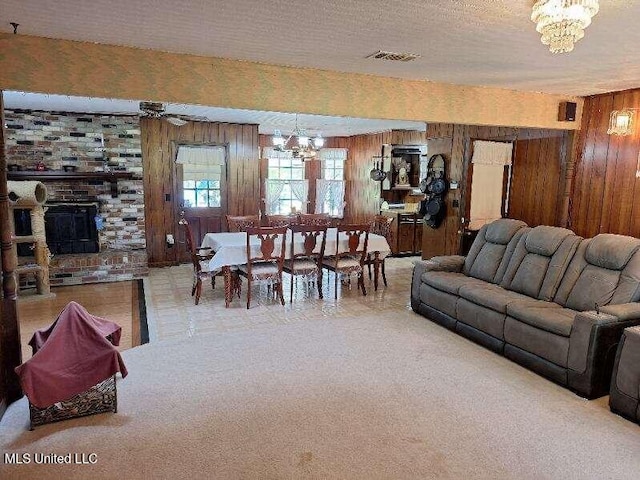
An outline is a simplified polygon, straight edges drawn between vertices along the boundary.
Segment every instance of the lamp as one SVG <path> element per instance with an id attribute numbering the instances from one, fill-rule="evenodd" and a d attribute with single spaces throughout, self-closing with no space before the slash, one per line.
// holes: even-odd
<path id="1" fill-rule="evenodd" d="M 531 16 L 531 20 L 537 24 L 536 30 L 542 35 L 541 42 L 548 46 L 552 53 L 572 52 L 575 42 L 584 37 L 584 31 L 591 23 L 592 17 L 597 14 L 599 7 L 598 0 L 539 0 L 534 4 Z"/>
<path id="2" fill-rule="evenodd" d="M 293 145 L 289 148 L 291 149 L 294 157 L 310 158 L 315 156 L 316 152 L 315 150 L 324 147 L 324 139 L 319 132 L 312 142 L 305 129 L 300 128 L 298 125 L 298 114 L 296 114 L 296 120 L 295 127 L 292 133 L 286 140 L 279 129 L 274 129 L 274 134 L 272 138 L 272 142 L 276 150 L 284 151 L 287 147 L 287 146 L 293 137 L 296 137 L 297 145 Z"/>
<path id="3" fill-rule="evenodd" d="M 623 109 L 621 110 L 615 110 L 611 112 L 609 126 L 607 133 L 610 134 L 624 136 L 632 134 L 634 129 L 635 121 L 635 109 Z"/>

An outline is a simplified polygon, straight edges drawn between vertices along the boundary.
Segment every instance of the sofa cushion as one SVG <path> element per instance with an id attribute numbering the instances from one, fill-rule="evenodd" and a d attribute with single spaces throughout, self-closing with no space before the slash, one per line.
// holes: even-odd
<path id="1" fill-rule="evenodd" d="M 606 269 L 613 270 L 622 270 L 634 254 L 640 247 L 640 239 L 626 236 L 611 234 L 600 234 L 593 238 L 586 249 L 585 258 L 589 264 Z"/>
<path id="2" fill-rule="evenodd" d="M 500 340 L 504 340 L 504 323 L 506 318 L 506 314 L 498 312 L 463 298 L 459 298 L 456 307 L 456 317 L 458 321 L 470 326 Z"/>
<path id="3" fill-rule="evenodd" d="M 419 296 L 420 302 L 424 303 L 432 308 L 448 315 L 452 318 L 456 319 L 456 304 L 458 299 L 457 295 L 442 291 L 429 285 L 422 283 L 420 287 Z"/>
<path id="4" fill-rule="evenodd" d="M 515 291 L 534 298 L 551 301 L 556 293 L 566 270 L 582 238 L 575 235 L 570 230 L 558 227 L 539 226 L 529 230 L 523 235 L 515 249 L 500 285 L 506 289 Z"/>
<path id="5" fill-rule="evenodd" d="M 461 286 L 466 285 L 480 285 L 486 283 L 473 277 L 469 277 L 461 273 L 438 271 L 426 271 L 421 278 L 422 282 L 442 291 L 457 295 Z"/>
<path id="6" fill-rule="evenodd" d="M 561 336 L 570 337 L 574 319 L 577 312 L 569 309 L 563 308 L 551 302 L 524 302 L 520 303 L 513 303 L 507 307 L 507 312 L 509 316 L 535 327 Z"/>
<path id="7" fill-rule="evenodd" d="M 558 304 L 577 311 L 586 311 L 595 309 L 596 302 L 599 306 L 632 302 L 640 300 L 640 239 L 619 235 L 601 234 L 591 239 L 582 240 L 563 278 L 554 300 Z"/>
<path id="8" fill-rule="evenodd" d="M 500 219 L 481 227 L 473 243 L 465 260 L 463 271 L 466 275 L 494 283 L 500 283 L 516 245 L 526 227 L 525 223 L 517 220 L 509 219 Z"/>
<path id="9" fill-rule="evenodd" d="M 501 219 L 488 224 L 485 236 L 487 242 L 504 245 L 506 245 L 520 229 L 526 226 L 525 223 L 518 220 L 508 219 Z"/>
<path id="10" fill-rule="evenodd" d="M 579 311 L 594 310 L 596 302 L 600 306 L 609 304 L 610 303 L 619 281 L 620 275 L 619 271 L 602 268 L 591 265 L 587 265 L 584 269 L 567 299 L 566 307 Z"/>
<path id="11" fill-rule="evenodd" d="M 526 248 L 528 252 L 547 257 L 551 257 L 557 250 L 562 242 L 569 236 L 575 235 L 572 231 L 564 228 L 545 226 L 537 226 L 530 231 L 527 235 L 525 241 Z"/>
<path id="12" fill-rule="evenodd" d="M 549 361 L 563 368 L 567 368 L 568 355 L 569 349 L 569 338 L 549 332 L 519 321 L 507 316 L 504 326 L 504 337 L 506 342 Z"/>
<path id="13" fill-rule="evenodd" d="M 458 292 L 459 296 L 473 302 L 491 309 L 497 312 L 507 313 L 507 305 L 513 302 L 530 300 L 530 297 L 514 292 L 506 290 L 496 285 L 484 283 L 484 285 L 480 284 L 472 284 L 462 285 Z"/>

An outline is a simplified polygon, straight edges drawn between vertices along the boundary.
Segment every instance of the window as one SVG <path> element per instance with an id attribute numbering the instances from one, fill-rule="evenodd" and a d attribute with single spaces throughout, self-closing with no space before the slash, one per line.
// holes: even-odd
<path id="1" fill-rule="evenodd" d="M 337 148 L 322 148 L 319 153 L 319 158 L 322 163 L 322 178 L 317 181 L 316 186 L 316 200 L 315 213 L 326 213 L 332 216 L 342 217 L 344 212 L 344 197 L 345 189 L 344 172 L 345 162 L 347 158 L 347 149 Z"/>
<path id="2" fill-rule="evenodd" d="M 193 146 L 179 145 L 176 163 L 182 166 L 183 180 L 183 197 L 184 207 L 190 208 L 197 207 L 213 207 L 218 208 L 222 207 L 221 183 L 226 151 L 224 146 Z"/>
<path id="3" fill-rule="evenodd" d="M 265 204 L 267 214 L 289 215 L 298 212 L 306 212 L 308 192 L 308 182 L 305 178 L 304 164 L 301 158 L 293 157 L 292 151 L 278 151 L 271 148 L 265 148 L 262 155 L 268 159 L 268 177 L 266 181 Z"/>

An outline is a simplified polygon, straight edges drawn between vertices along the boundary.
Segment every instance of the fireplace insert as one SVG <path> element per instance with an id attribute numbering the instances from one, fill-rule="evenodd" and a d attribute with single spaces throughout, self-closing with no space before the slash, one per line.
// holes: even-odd
<path id="1" fill-rule="evenodd" d="M 95 221 L 98 209 L 96 205 L 88 204 L 60 204 L 58 205 L 49 205 L 45 213 L 45 223 L 47 243 L 52 254 L 91 253 L 99 252 L 98 234 Z"/>

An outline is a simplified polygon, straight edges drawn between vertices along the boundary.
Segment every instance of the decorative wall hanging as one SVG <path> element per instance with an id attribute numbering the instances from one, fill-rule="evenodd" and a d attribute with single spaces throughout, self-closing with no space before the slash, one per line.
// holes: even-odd
<path id="1" fill-rule="evenodd" d="M 446 171 L 446 162 L 444 156 L 439 153 L 430 157 L 427 172 L 427 177 L 420 182 L 420 190 L 426 194 L 426 198 L 421 204 L 420 213 L 423 217 L 424 223 L 435 229 L 439 227 L 446 214 L 446 206 L 444 198 L 449 186 L 445 177 Z"/>

